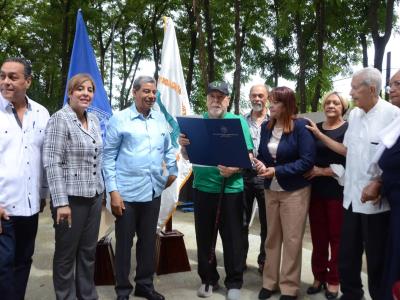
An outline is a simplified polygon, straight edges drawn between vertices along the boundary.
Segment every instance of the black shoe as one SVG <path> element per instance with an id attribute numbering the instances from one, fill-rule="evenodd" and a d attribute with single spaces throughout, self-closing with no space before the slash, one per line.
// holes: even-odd
<path id="1" fill-rule="evenodd" d="M 338 296 L 338 292 L 331 292 L 327 290 L 326 289 L 325 296 L 328 300 L 336 299 Z"/>
<path id="2" fill-rule="evenodd" d="M 297 299 L 297 296 L 289 295 L 281 295 L 279 299 L 282 300 L 293 300 Z"/>
<path id="3" fill-rule="evenodd" d="M 320 283 L 317 287 L 313 286 L 311 286 L 307 289 L 306 293 L 310 295 L 319 293 L 320 291 L 321 293 L 321 290 L 326 288 L 326 287 L 325 283 Z"/>
<path id="4" fill-rule="evenodd" d="M 140 297 L 142 297 L 148 300 L 164 300 L 165 298 L 165 297 L 157 292 L 153 289 L 150 289 L 138 288 L 136 286 L 135 290 L 134 295 Z"/>
<path id="5" fill-rule="evenodd" d="M 276 291 L 270 290 L 268 289 L 262 288 L 259 293 L 258 298 L 259 299 L 263 300 L 266 299 L 270 298 L 275 292 L 276 294 Z"/>

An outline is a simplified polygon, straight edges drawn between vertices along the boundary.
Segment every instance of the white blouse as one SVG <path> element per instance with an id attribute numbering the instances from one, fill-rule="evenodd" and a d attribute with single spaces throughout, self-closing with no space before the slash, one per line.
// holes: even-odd
<path id="1" fill-rule="evenodd" d="M 273 129 L 272 134 L 270 140 L 268 144 L 268 148 L 269 152 L 274 160 L 276 160 L 276 156 L 278 147 L 283 133 L 283 128 L 281 127 L 276 127 L 276 125 Z M 276 178 L 276 176 L 274 176 L 271 181 L 270 190 L 275 191 L 284 191 L 284 190 L 279 184 Z"/>

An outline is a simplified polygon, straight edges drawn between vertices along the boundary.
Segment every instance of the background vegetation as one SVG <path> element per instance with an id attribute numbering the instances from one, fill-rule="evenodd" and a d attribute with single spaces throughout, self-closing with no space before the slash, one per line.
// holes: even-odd
<path id="1" fill-rule="evenodd" d="M 9 56 L 23 56 L 32 61 L 35 79 L 29 95 L 48 107 L 51 112 L 61 106 L 75 30 L 75 20 L 78 7 L 82 10 L 107 91 L 112 80 L 119 93 L 112 96 L 114 105 L 118 110 L 130 105 L 130 91 L 140 60 L 154 61 L 156 79 L 159 71 L 163 35 L 162 16 L 170 16 L 175 23 L 189 98 L 195 111 L 202 111 L 205 105 L 204 88 L 209 81 L 223 79 L 225 74 L 231 74 L 233 83 L 231 108 L 235 113 L 239 113 L 240 87 L 248 81 L 251 75 L 259 73 L 271 87 L 279 84 L 279 77 L 295 81 L 300 111 L 317 111 L 320 96 L 332 87 L 332 78 L 340 74 L 347 75 L 350 71 L 349 66 L 362 61 L 364 66 L 368 66 L 367 47 L 372 44 L 375 49 L 374 66 L 381 70 L 385 47 L 392 33 L 396 18 L 394 7 L 398 0 L 245 0 L 91 0 L 87 1 L 69 0 L 0 0 L 0 61 Z M 111 45 L 114 44 L 113 58 L 114 64 L 113 75 L 110 79 Z"/>

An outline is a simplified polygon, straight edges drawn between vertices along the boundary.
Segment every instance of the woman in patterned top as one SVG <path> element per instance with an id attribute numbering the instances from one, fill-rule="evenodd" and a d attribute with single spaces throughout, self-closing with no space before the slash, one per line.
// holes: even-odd
<path id="1" fill-rule="evenodd" d="M 46 170 L 52 199 L 52 209 L 55 231 L 55 250 L 53 262 L 53 282 L 57 299 L 98 299 L 93 279 L 96 245 L 98 237 L 101 211 L 101 195 L 104 190 L 104 185 L 101 171 L 102 157 L 102 137 L 98 118 L 87 110 L 93 99 L 95 87 L 92 77 L 86 74 L 77 74 L 71 78 L 68 84 L 68 103 L 51 117 L 46 128 L 43 155 L 44 166 Z"/>

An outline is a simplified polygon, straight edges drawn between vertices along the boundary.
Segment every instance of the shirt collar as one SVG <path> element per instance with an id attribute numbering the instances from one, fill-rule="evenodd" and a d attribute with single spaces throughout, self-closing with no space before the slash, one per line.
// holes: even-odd
<path id="1" fill-rule="evenodd" d="M 78 118 L 76 112 L 72 109 L 68 103 L 62 108 L 68 113 L 68 114 L 72 119 L 77 120 L 78 120 Z M 87 112 L 85 109 L 84 114 L 88 121 L 88 117 Z"/>
<path id="2" fill-rule="evenodd" d="M 374 114 L 378 111 L 380 106 L 381 106 L 383 100 L 379 97 L 378 100 L 374 106 L 367 112 L 363 111 L 365 110 L 361 110 L 364 114 L 362 115 L 366 116 L 369 116 Z"/>
<path id="3" fill-rule="evenodd" d="M 133 103 L 130 108 L 130 116 L 131 120 L 136 119 L 134 118 L 139 118 L 144 119 L 153 118 L 153 112 L 155 111 L 154 108 L 151 108 L 148 116 L 146 117 L 141 113 L 137 111 L 137 109 L 135 105 L 135 103 Z"/>
<path id="4" fill-rule="evenodd" d="M 27 109 L 30 111 L 32 111 L 32 105 L 31 101 L 32 101 L 27 95 L 26 97 L 27 105 Z"/>
<path id="5" fill-rule="evenodd" d="M 251 121 L 253 122 L 252 116 L 252 112 L 253 110 L 250 111 L 250 112 L 245 115 L 245 117 L 246 119 Z M 264 120 L 268 121 L 269 119 L 269 112 L 267 109 L 267 112 L 265 116 L 263 121 L 266 121 Z"/>
<path id="6" fill-rule="evenodd" d="M 0 93 L 0 97 L 1 109 L 5 111 L 7 107 L 10 103 L 9 101 L 3 98 L 1 94 Z"/>
<path id="7" fill-rule="evenodd" d="M 13 106 L 11 102 L 6 99 L 0 94 L 0 101 L 1 109 L 5 111 L 6 111 L 8 107 L 12 108 Z M 31 102 L 32 100 L 27 96 L 25 96 L 27 104 L 27 108 L 30 112 L 32 110 L 32 106 Z"/>

